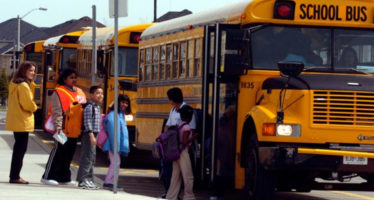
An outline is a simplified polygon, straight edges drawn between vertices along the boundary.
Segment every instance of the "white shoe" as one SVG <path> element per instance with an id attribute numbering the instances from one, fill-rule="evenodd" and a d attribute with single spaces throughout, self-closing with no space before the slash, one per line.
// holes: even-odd
<path id="1" fill-rule="evenodd" d="M 59 184 L 56 180 L 50 179 L 41 179 L 41 181 L 43 184 L 50 185 L 58 185 Z"/>
<path id="2" fill-rule="evenodd" d="M 77 186 L 77 182 L 72 180 L 73 181 L 65 182 L 57 182 L 61 185 L 72 186 Z"/>
<path id="3" fill-rule="evenodd" d="M 95 184 L 92 180 L 89 180 L 88 182 L 91 187 L 91 188 L 96 189 L 100 189 L 100 187 Z"/>

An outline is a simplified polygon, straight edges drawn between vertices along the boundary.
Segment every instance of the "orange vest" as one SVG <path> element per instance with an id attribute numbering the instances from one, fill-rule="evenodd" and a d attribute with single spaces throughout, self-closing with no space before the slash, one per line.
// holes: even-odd
<path id="1" fill-rule="evenodd" d="M 61 104 L 63 113 L 64 112 L 65 112 L 73 102 L 77 102 L 82 104 L 85 103 L 86 103 L 86 98 L 84 92 L 79 88 L 75 87 L 76 89 L 76 91 L 71 91 L 64 86 L 57 86 L 55 89 L 59 97 Z"/>
<path id="2" fill-rule="evenodd" d="M 60 101 L 62 109 L 62 112 L 65 113 L 69 108 L 72 103 L 76 102 L 82 104 L 86 103 L 86 98 L 84 92 L 79 88 L 75 87 L 76 91 L 72 91 L 68 89 L 64 86 L 58 86 L 55 88 L 55 92 L 56 91 Z M 76 138 L 80 135 L 80 131 L 78 134 L 71 134 L 67 135 L 70 138 Z M 51 106 L 49 106 L 49 116 L 51 112 Z M 66 134 L 66 131 L 64 130 L 62 131 Z M 62 123 L 65 123 L 65 119 L 64 122 Z"/>

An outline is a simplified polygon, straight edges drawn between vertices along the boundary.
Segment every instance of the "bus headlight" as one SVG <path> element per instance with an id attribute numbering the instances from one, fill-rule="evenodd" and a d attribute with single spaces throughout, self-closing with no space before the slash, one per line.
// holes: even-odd
<path id="1" fill-rule="evenodd" d="M 125 115 L 125 120 L 128 121 L 134 121 L 134 116 L 131 114 L 127 115 Z"/>
<path id="2" fill-rule="evenodd" d="M 300 136 L 300 125 L 290 124 L 277 124 L 276 127 L 276 135 L 281 136 L 292 136 L 296 137 Z"/>

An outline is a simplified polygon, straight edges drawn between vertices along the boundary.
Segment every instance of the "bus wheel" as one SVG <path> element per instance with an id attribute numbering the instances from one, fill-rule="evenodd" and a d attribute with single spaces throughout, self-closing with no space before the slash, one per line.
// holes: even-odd
<path id="1" fill-rule="evenodd" d="M 246 155 L 245 179 L 246 191 L 248 200 L 269 200 L 273 199 L 275 188 L 275 177 L 270 172 L 265 170 L 259 162 L 258 149 L 258 142 L 255 134 L 252 134 L 248 143 L 247 147 L 248 149 Z"/>

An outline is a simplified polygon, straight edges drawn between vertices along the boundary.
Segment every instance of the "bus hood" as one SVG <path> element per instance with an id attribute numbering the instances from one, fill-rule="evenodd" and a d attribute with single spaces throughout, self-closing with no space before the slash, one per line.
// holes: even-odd
<path id="1" fill-rule="evenodd" d="M 363 91 L 374 91 L 373 84 L 374 86 L 374 76 L 370 75 L 352 75 L 330 74 L 300 74 L 297 78 L 293 78 L 289 81 L 287 89 L 310 90 L 340 90 Z M 272 77 L 265 80 L 261 88 L 265 90 L 278 89 L 282 89 L 287 82 L 287 77 Z"/>

